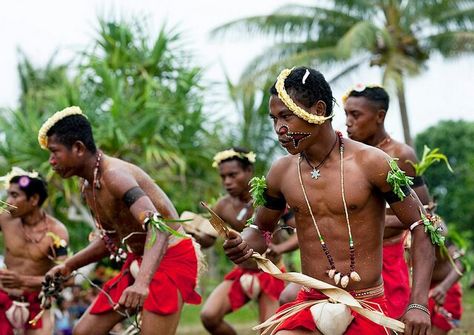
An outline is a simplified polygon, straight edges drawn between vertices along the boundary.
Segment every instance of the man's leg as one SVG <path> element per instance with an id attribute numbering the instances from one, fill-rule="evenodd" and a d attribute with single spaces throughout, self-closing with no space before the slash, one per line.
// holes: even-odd
<path id="1" fill-rule="evenodd" d="M 89 310 L 92 308 L 93 304 L 92 304 L 80 319 L 76 325 L 73 330 L 73 335 L 107 335 L 112 328 L 119 322 L 124 319 L 124 316 L 114 311 L 98 314 L 89 314 Z"/>
<path id="2" fill-rule="evenodd" d="M 273 315 L 274 315 L 276 311 L 279 307 L 279 302 L 273 298 L 262 292 L 262 293 L 259 298 L 258 303 L 259 301 L 259 322 L 263 322 Z"/>
<path id="3" fill-rule="evenodd" d="M 211 294 L 204 305 L 201 314 L 201 319 L 204 326 L 208 331 L 210 333 L 214 335 L 235 335 L 237 334 L 231 326 L 223 320 L 224 316 L 232 311 L 231 305 L 229 299 L 228 294 L 231 288 L 233 281 L 226 280 L 218 285 Z"/>
<path id="4" fill-rule="evenodd" d="M 149 311 L 143 310 L 140 335 L 153 335 L 157 334 L 164 335 L 174 335 L 176 331 L 179 321 L 183 305 L 183 301 L 178 291 L 178 310 L 176 313 L 168 315 L 159 315 Z"/>
<path id="5" fill-rule="evenodd" d="M 431 334 L 434 335 L 444 335 L 448 334 L 448 331 L 446 331 L 436 327 L 437 326 L 432 326 L 431 330 Z"/>
<path id="6" fill-rule="evenodd" d="M 28 329 L 26 332 L 27 335 L 50 335 L 54 333 L 54 317 L 52 312 L 51 314 L 51 309 L 47 310 L 46 309 L 41 319 L 42 323 L 42 327 L 39 329 Z"/>

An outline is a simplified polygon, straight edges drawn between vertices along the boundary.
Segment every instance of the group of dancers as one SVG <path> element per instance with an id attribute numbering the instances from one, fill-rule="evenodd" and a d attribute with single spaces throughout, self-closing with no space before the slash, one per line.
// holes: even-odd
<path id="1" fill-rule="evenodd" d="M 413 167 L 417 160 L 413 148 L 390 137 L 384 123 L 389 106 L 389 96 L 383 87 L 359 85 L 349 90 L 343 98 L 348 138 L 332 128 L 334 98 L 330 86 L 320 72 L 308 67 L 282 70 L 271 90 L 269 113 L 278 141 L 289 154 L 274 161 L 265 178 L 255 180 L 253 167 L 256 159 L 265 159 L 246 149 L 234 147 L 217 153 L 212 160 L 227 193 L 211 208 L 229 227 L 224 243 L 225 253 L 236 265 L 208 297 L 201 310 L 201 321 L 210 334 L 237 334 L 224 317 L 252 300 L 258 301 L 260 332 L 267 334 L 393 334 L 398 331 L 410 335 L 445 334 L 458 325 L 462 312 L 459 280 L 463 271 L 456 246 L 444 242 L 446 227 L 435 214 L 426 184 Z M 189 229 L 189 224 L 182 222 L 171 200 L 139 166 L 108 155 L 96 147 L 90 122 L 79 107 L 69 107 L 52 115 L 41 127 L 37 137 L 41 148 L 48 150 L 50 167 L 62 178 L 80 177 L 82 197 L 93 214 L 97 236 L 86 248 L 68 257 L 68 233 L 64 225 L 41 208 L 48 195 L 46 183 L 37 173 L 14 168 L 4 179 L 7 196 L 0 222 L 5 244 L 4 260 L 5 268 L 0 270 L 0 334 L 52 334 L 53 327 L 47 299 L 48 287 L 58 277 L 65 286 L 81 267 L 107 257 L 124 263 L 120 273 L 105 284 L 100 293 L 75 326 L 73 335 L 107 334 L 116 324 L 133 315 L 141 315 L 137 327 L 141 334 L 175 334 L 184 303 L 200 304 L 202 300 L 197 288 L 199 275 L 202 271 L 202 248 L 212 247 L 217 236 L 212 229 Z M 257 252 L 274 263 L 279 272 L 285 273 L 282 254 L 299 248 L 302 274 L 292 274 L 284 279 L 259 268 L 253 258 Z"/>

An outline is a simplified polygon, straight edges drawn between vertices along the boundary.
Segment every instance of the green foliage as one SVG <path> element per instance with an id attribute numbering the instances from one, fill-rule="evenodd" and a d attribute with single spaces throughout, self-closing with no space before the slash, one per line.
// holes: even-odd
<path id="1" fill-rule="evenodd" d="M 456 172 L 452 174 L 441 165 L 433 165 L 425 172 L 424 177 L 427 182 L 431 194 L 437 203 L 437 213 L 451 226 L 464 233 L 474 232 L 474 202 L 470 201 L 474 196 L 474 143 L 472 140 L 474 137 L 474 122 L 460 121 L 443 121 L 429 128 L 417 135 L 415 142 L 416 146 L 417 152 L 421 152 L 425 144 L 430 147 L 435 147 L 440 149 L 448 158 L 450 164 Z"/>
<path id="2" fill-rule="evenodd" d="M 247 148 L 256 153 L 255 174 L 265 174 L 269 167 L 269 164 L 275 156 L 284 153 L 275 135 L 272 122 L 269 118 L 268 106 L 270 96 L 268 87 L 271 85 L 268 82 L 261 87 L 257 87 L 252 84 L 244 86 L 234 84 L 227 78 L 227 87 L 229 96 L 232 102 L 237 115 L 239 115 L 239 119 L 234 129 L 227 140 L 231 146 L 238 145 Z"/>
<path id="3" fill-rule="evenodd" d="M 267 187 L 265 176 L 260 176 L 262 177 L 254 177 L 250 180 L 250 184 L 251 188 L 250 191 L 253 201 L 253 207 L 264 206 L 265 202 L 264 193 Z"/>
<path id="4" fill-rule="evenodd" d="M 217 132 L 218 126 L 203 109 L 202 69 L 193 64 L 192 55 L 183 46 L 181 34 L 172 29 L 162 28 L 156 36 L 149 35 L 147 26 L 140 20 L 125 22 L 100 20 L 95 39 L 89 49 L 76 55 L 68 64 L 56 64 L 53 57 L 45 67 L 34 68 L 25 55 L 20 55 L 19 72 L 22 91 L 18 108 L 11 110 L 0 110 L 0 128 L 2 132 L 0 139 L 0 173 L 8 171 L 14 164 L 26 169 L 34 169 L 45 175 L 49 183 L 50 197 L 45 205 L 52 214 L 67 225 L 70 235 L 72 248 L 76 250 L 87 244 L 87 235 L 92 230 L 93 222 L 89 211 L 81 199 L 77 178 L 63 180 L 52 172 L 48 163 L 48 152 L 40 150 L 37 141 L 37 132 L 44 120 L 58 110 L 71 105 L 79 105 L 91 121 L 98 146 L 106 153 L 136 164 L 146 171 L 168 195 L 179 211 L 188 210 L 197 211 L 200 200 L 210 198 L 215 194 L 213 187 L 216 182 L 215 172 L 209 169 L 210 158 L 223 145 Z"/>
<path id="5" fill-rule="evenodd" d="M 445 237 L 441 234 L 441 227 L 436 227 L 433 223 L 427 216 L 422 213 L 421 214 L 421 219 L 423 223 L 424 227 L 424 231 L 429 234 L 432 244 L 437 246 L 439 247 L 444 246 Z"/>
<path id="6" fill-rule="evenodd" d="M 415 163 L 409 160 L 408 161 L 415 169 L 416 176 L 422 176 L 428 168 L 432 165 L 441 161 L 444 161 L 448 169 L 451 173 L 455 173 L 454 172 L 450 165 L 447 157 L 443 154 L 439 152 L 439 147 L 432 150 L 427 146 L 425 144 L 423 151 L 422 157 L 419 163 Z"/>
<path id="7" fill-rule="evenodd" d="M 400 200 L 404 200 L 407 195 L 405 195 L 402 189 L 403 186 L 409 186 L 413 184 L 412 180 L 413 178 L 405 175 L 405 172 L 400 169 L 397 164 L 395 159 L 390 159 L 388 162 L 390 166 L 391 170 L 388 172 L 386 180 L 388 184 L 392 187 L 392 191 L 398 196 Z"/>

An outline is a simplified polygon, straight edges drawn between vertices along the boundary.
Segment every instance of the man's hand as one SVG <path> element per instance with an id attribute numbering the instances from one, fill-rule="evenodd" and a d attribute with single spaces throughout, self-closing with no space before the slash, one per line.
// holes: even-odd
<path id="1" fill-rule="evenodd" d="M 277 244 L 270 243 L 266 252 L 266 255 L 269 257 L 277 258 L 278 257 L 283 253 L 281 249 L 281 245 Z"/>
<path id="2" fill-rule="evenodd" d="M 223 244 L 224 251 L 227 256 L 230 260 L 236 264 L 242 263 L 250 258 L 254 250 L 250 248 L 246 242 L 241 238 L 240 234 L 230 229 L 229 233 L 229 237 Z"/>
<path id="3" fill-rule="evenodd" d="M 436 304 L 440 306 L 444 305 L 445 300 L 446 296 L 447 290 L 444 286 L 440 284 L 435 287 L 430 291 L 429 296 L 433 298 L 435 300 Z"/>
<path id="4" fill-rule="evenodd" d="M 148 296 L 149 292 L 148 286 L 135 282 L 133 285 L 124 290 L 119 301 L 119 305 L 127 309 L 134 310 L 138 308 L 142 308 L 145 301 Z"/>
<path id="5" fill-rule="evenodd" d="M 67 263 L 65 261 L 64 263 L 57 265 L 52 268 L 46 273 L 45 277 L 48 276 L 49 276 L 52 278 L 59 275 L 63 277 L 64 278 L 68 278 L 71 274 L 73 270 L 65 264 Z"/>
<path id="6" fill-rule="evenodd" d="M 0 269 L 0 280 L 1 284 L 3 287 L 12 289 L 17 288 L 21 288 L 23 285 L 22 276 L 13 271 L 5 269 Z"/>
<path id="7" fill-rule="evenodd" d="M 430 316 L 425 312 L 421 310 L 415 309 L 411 309 L 406 312 L 402 318 L 402 320 L 405 324 L 405 330 L 404 335 L 431 335 L 431 323 Z"/>

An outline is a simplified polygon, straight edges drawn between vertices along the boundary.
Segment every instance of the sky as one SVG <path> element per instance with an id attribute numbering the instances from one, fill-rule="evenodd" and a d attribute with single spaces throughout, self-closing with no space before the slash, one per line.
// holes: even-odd
<path id="1" fill-rule="evenodd" d="M 130 18 L 134 16 L 147 17 L 152 32 L 157 32 L 166 21 L 168 27 L 176 26 L 183 32 L 189 48 L 195 53 L 197 62 L 205 68 L 205 79 L 210 82 L 223 82 L 225 72 L 235 83 L 248 62 L 270 45 L 271 41 L 249 37 L 231 37 L 225 40 L 209 38 L 209 31 L 219 25 L 235 19 L 251 16 L 268 14 L 283 5 L 291 3 L 310 4 L 315 1 L 294 0 L 250 0 L 228 1 L 206 0 L 191 1 L 187 0 L 67 0 L 18 0 L 0 2 L 0 34 L 2 49 L 0 56 L 0 107 L 16 107 L 19 91 L 17 68 L 18 49 L 22 50 L 36 66 L 43 66 L 57 50 L 57 61 L 67 61 L 74 54 L 86 48 L 94 38 L 98 17 Z M 472 56 L 449 60 L 445 60 L 435 56 L 429 63 L 423 74 L 415 78 L 409 78 L 406 82 L 406 96 L 412 133 L 415 134 L 440 121 L 448 119 L 474 121 L 474 112 L 471 103 L 474 90 L 473 76 L 474 60 Z M 347 88 L 357 83 L 380 83 L 381 74 L 378 69 L 367 67 L 345 78 L 332 86 L 334 95 L 339 105 L 335 107 L 336 115 L 333 124 L 336 129 L 345 131 L 343 110 L 340 98 Z M 396 102 L 394 98 L 385 121 L 390 136 L 403 141 L 402 127 Z"/>

